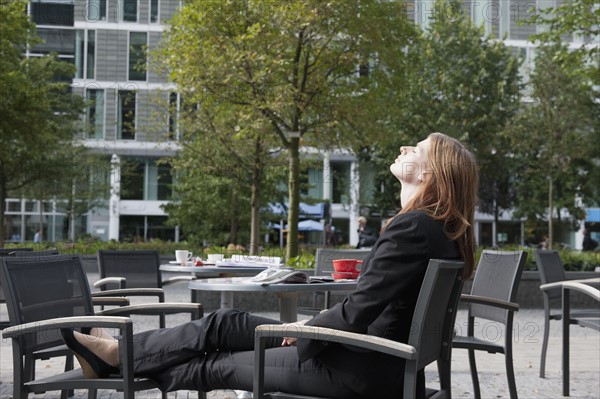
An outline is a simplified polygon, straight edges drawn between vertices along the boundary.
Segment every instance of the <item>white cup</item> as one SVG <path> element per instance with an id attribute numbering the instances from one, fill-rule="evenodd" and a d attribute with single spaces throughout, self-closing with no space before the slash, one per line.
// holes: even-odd
<path id="1" fill-rule="evenodd" d="M 192 257 L 193 253 L 189 251 L 185 250 L 177 250 L 176 249 L 175 254 L 176 261 L 183 265 L 186 265 L 188 261 L 190 261 Z"/>
<path id="2" fill-rule="evenodd" d="M 207 260 L 212 263 L 216 263 L 217 261 L 221 261 L 224 259 L 224 255 L 222 254 L 208 254 L 207 256 Z"/>

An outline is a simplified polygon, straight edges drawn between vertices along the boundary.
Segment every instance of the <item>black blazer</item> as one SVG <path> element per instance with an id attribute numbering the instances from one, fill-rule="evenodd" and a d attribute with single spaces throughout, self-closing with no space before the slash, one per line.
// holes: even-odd
<path id="1" fill-rule="evenodd" d="M 413 313 L 424 276 L 430 259 L 459 259 L 460 255 L 457 244 L 449 239 L 444 232 L 443 222 L 433 220 L 421 211 L 413 211 L 396 217 L 381 235 L 364 261 L 363 270 L 359 278 L 356 290 L 351 293 L 342 301 L 327 311 L 317 315 L 305 324 L 309 325 L 325 327 L 360 333 L 366 333 L 406 343 L 408 340 Z M 365 382 L 373 375 L 376 381 L 392 366 L 384 357 L 373 355 L 357 356 L 362 350 L 316 340 L 300 339 L 296 342 L 300 362 L 316 357 L 342 372 L 348 367 L 348 377 Z M 361 378 L 357 379 L 357 362 L 361 362 L 360 373 Z"/>

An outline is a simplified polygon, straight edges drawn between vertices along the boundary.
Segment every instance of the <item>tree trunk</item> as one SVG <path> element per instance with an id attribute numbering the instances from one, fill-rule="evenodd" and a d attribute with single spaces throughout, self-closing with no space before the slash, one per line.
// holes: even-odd
<path id="1" fill-rule="evenodd" d="M 5 235 L 4 237 L 5 231 L 5 219 L 6 197 L 6 188 L 4 183 L 4 179 L 2 176 L 0 183 L 0 248 L 4 247 Z"/>
<path id="2" fill-rule="evenodd" d="M 290 138 L 289 155 L 288 194 L 289 196 L 288 223 L 288 232 L 286 248 L 286 259 L 289 260 L 298 256 L 298 231 L 299 209 L 299 173 L 300 169 L 299 158 L 299 137 Z"/>
<path id="3" fill-rule="evenodd" d="M 238 211 L 238 195 L 237 188 L 234 186 L 232 190 L 231 206 L 230 223 L 230 243 L 237 244 L 237 238 L 239 226 Z"/>
<path id="4" fill-rule="evenodd" d="M 260 237 L 260 198 L 262 177 L 263 165 L 261 143 L 260 139 L 255 139 L 255 154 L 252 177 L 251 190 L 251 214 L 250 249 L 250 255 L 259 255 Z"/>
<path id="5" fill-rule="evenodd" d="M 549 211 L 548 222 L 548 249 L 552 251 L 553 241 L 554 241 L 553 234 L 553 181 L 551 177 L 549 177 L 548 190 L 548 207 Z"/>

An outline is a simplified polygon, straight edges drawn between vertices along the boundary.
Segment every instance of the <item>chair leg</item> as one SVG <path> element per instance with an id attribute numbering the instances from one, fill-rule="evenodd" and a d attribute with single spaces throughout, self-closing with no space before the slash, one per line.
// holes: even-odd
<path id="1" fill-rule="evenodd" d="M 439 380 L 440 378 L 440 391 L 445 392 L 445 399 L 451 399 L 452 395 L 451 394 L 451 362 L 446 360 L 441 360 L 441 359 L 437 361 Z"/>
<path id="2" fill-rule="evenodd" d="M 475 351 L 470 349 L 468 350 L 469 356 L 469 362 L 471 371 L 472 383 L 473 381 L 474 395 L 475 399 L 481 399 L 480 387 L 479 383 L 475 357 Z"/>
<path id="3" fill-rule="evenodd" d="M 518 398 L 515 379 L 514 372 L 512 352 L 512 348 L 507 348 L 505 356 L 506 369 L 507 373 L 507 378 L 509 390 L 510 398 L 512 399 L 516 399 Z"/>
<path id="4" fill-rule="evenodd" d="M 543 338 L 541 355 L 540 364 L 540 371 L 539 378 L 545 378 L 545 368 L 547 351 L 549 336 L 549 330 L 550 314 L 549 305 L 545 303 L 545 314 L 544 331 Z"/>

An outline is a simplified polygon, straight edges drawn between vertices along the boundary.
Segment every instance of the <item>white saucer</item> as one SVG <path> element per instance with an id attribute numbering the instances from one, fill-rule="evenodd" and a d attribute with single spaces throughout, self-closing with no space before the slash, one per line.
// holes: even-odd
<path id="1" fill-rule="evenodd" d="M 169 261 L 169 264 L 177 265 L 181 265 L 181 262 L 175 261 Z"/>

